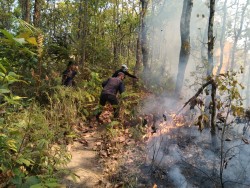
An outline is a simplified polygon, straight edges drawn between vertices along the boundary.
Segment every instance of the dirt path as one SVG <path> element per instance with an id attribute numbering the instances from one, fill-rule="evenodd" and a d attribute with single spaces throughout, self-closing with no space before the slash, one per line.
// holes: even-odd
<path id="1" fill-rule="evenodd" d="M 71 145 L 69 146 L 69 150 L 72 156 L 72 161 L 68 164 L 66 169 L 71 171 L 77 175 L 76 180 L 77 181 L 73 181 L 73 178 L 70 176 L 65 177 L 64 181 L 63 179 L 63 184 L 64 184 L 66 188 L 94 188 L 103 187 L 103 185 L 100 185 L 102 181 L 102 171 L 101 165 L 99 165 L 97 157 L 97 152 L 92 149 L 95 147 L 96 140 L 98 139 L 98 135 L 95 130 L 94 132 L 82 134 L 81 139 L 81 141 L 76 141 Z"/>

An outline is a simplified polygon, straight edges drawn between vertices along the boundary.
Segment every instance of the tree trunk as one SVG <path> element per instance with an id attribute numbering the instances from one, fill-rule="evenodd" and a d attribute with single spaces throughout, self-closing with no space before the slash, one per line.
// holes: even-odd
<path id="1" fill-rule="evenodd" d="M 142 56 L 141 58 L 142 53 L 141 40 L 141 29 L 142 25 L 141 27 L 142 21 L 142 10 L 140 11 L 139 20 L 138 35 L 137 39 L 136 48 L 136 63 L 134 69 L 134 75 L 136 75 L 137 76 L 139 72 L 142 61 Z M 133 85 L 136 86 L 136 81 L 137 80 L 133 79 Z"/>
<path id="2" fill-rule="evenodd" d="M 213 72 L 213 67 L 214 69 L 213 62 L 214 45 L 213 27 L 214 23 L 215 4 L 215 0 L 210 0 L 210 12 L 209 17 L 208 34 L 208 63 L 207 76 L 212 76 Z"/>
<path id="3" fill-rule="evenodd" d="M 113 38 L 114 36 L 113 41 L 113 62 L 115 66 L 116 69 L 118 67 L 119 53 L 119 47 L 118 38 L 119 34 L 118 33 L 119 29 L 118 14 L 119 3 L 118 0 L 116 0 L 114 5 L 113 12 L 113 22 L 114 26 L 116 29 L 114 31 Z"/>
<path id="4" fill-rule="evenodd" d="M 88 1 L 90 0 L 85 0 L 84 7 L 84 13 L 83 26 L 82 41 L 81 39 L 82 43 L 82 52 L 80 61 L 80 65 L 83 66 L 84 66 L 84 64 L 86 60 L 86 41 L 87 43 L 86 38 L 87 34 L 88 22 Z"/>
<path id="5" fill-rule="evenodd" d="M 88 24 L 88 1 L 90 0 L 84 0 L 84 6 L 83 4 L 83 0 L 80 0 L 79 9 L 78 8 L 79 13 L 78 28 L 77 36 L 79 41 L 80 41 L 79 61 L 79 64 L 83 67 L 86 60 L 86 40 Z"/>
<path id="6" fill-rule="evenodd" d="M 179 61 L 177 79 L 176 81 L 175 94 L 178 96 L 180 93 L 183 86 L 185 71 L 189 59 L 190 53 L 190 21 L 193 3 L 193 0 L 184 0 L 183 5 L 182 14 L 180 23 L 181 39 L 181 47 L 179 57 Z"/>
<path id="7" fill-rule="evenodd" d="M 246 88 L 247 86 L 246 91 L 247 96 L 246 99 L 246 108 L 249 108 L 250 102 L 250 98 L 248 94 L 249 94 L 250 90 L 250 66 L 249 64 L 248 73 L 248 78 Z"/>
<path id="8" fill-rule="evenodd" d="M 146 10 L 147 12 L 147 6 L 148 2 L 145 0 L 140 0 L 142 9 L 141 12 L 141 44 L 142 54 L 143 72 L 143 77 L 146 83 L 148 82 L 149 70 L 149 64 L 148 60 L 149 54 L 148 45 L 147 32 L 145 20 Z"/>
<path id="9" fill-rule="evenodd" d="M 243 23 L 244 23 L 245 12 L 247 9 L 248 3 L 249 5 L 249 0 L 247 0 L 246 4 L 245 5 L 242 10 L 240 25 L 240 27 L 238 28 L 235 27 L 234 30 L 234 42 L 232 50 L 231 66 L 231 69 L 233 69 L 235 65 L 235 54 L 238 41 L 240 36 L 242 32 Z M 236 23 L 236 18 L 235 21 Z"/>
<path id="10" fill-rule="evenodd" d="M 20 2 L 22 13 L 22 19 L 28 23 L 30 23 L 30 0 L 20 0 Z"/>
<path id="11" fill-rule="evenodd" d="M 221 70 L 224 60 L 224 54 L 225 38 L 226 23 L 227 17 L 227 0 L 225 0 L 223 8 L 223 13 L 224 11 L 222 26 L 221 32 L 220 43 L 220 63 L 217 70 L 217 75 L 220 74 Z"/>
<path id="12" fill-rule="evenodd" d="M 212 101 L 211 120 L 211 135 L 214 136 L 216 132 L 215 131 L 216 125 L 215 121 L 216 117 L 216 84 L 214 80 L 212 83 L 211 99 Z"/>
<path id="13" fill-rule="evenodd" d="M 41 8 L 42 0 L 35 0 L 34 8 L 33 23 L 35 27 L 40 27 L 41 12 Z"/>

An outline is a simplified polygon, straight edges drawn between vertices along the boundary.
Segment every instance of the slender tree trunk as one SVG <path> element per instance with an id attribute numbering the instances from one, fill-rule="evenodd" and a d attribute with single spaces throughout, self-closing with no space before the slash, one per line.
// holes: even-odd
<path id="1" fill-rule="evenodd" d="M 141 9 L 139 16 L 139 24 L 138 35 L 136 45 L 136 63 L 134 69 L 134 75 L 136 75 L 137 76 L 139 72 L 140 67 L 142 62 L 142 56 L 141 58 L 142 54 L 141 39 L 141 30 L 142 26 L 141 28 L 142 20 L 142 11 Z M 136 86 L 136 81 L 137 80 L 133 79 L 133 85 Z"/>
<path id="2" fill-rule="evenodd" d="M 41 14 L 41 10 L 42 0 L 35 0 L 34 7 L 33 22 L 34 26 L 36 27 L 40 27 Z"/>
<path id="3" fill-rule="evenodd" d="M 209 21 L 207 20 L 206 26 L 204 30 L 204 31 L 203 35 L 201 32 L 202 41 L 201 50 L 201 55 L 202 65 L 207 65 L 207 44 L 206 46 L 207 42 L 207 37 L 208 27 Z"/>
<path id="4" fill-rule="evenodd" d="M 115 66 L 116 69 L 118 67 L 119 53 L 119 48 L 118 37 L 119 33 L 117 32 L 119 32 L 118 17 L 119 12 L 118 14 L 119 3 L 118 0 L 116 0 L 114 5 L 113 12 L 113 18 L 114 26 L 116 29 L 114 31 L 113 37 L 114 35 L 113 42 L 113 62 Z"/>
<path id="5" fill-rule="evenodd" d="M 248 73 L 248 78 L 246 88 L 247 86 L 246 93 L 247 94 L 246 101 L 246 108 L 249 108 L 250 106 L 249 107 L 250 103 L 250 98 L 248 94 L 249 94 L 250 90 L 250 66 L 249 64 Z"/>
<path id="6" fill-rule="evenodd" d="M 233 69 L 235 65 L 235 56 L 237 44 L 240 36 L 241 36 L 244 20 L 245 16 L 245 12 L 247 9 L 248 3 L 249 5 L 249 0 L 247 0 L 246 4 L 245 5 L 242 10 L 241 17 L 240 26 L 237 30 L 236 26 L 234 29 L 234 42 L 232 50 L 231 66 L 231 69 Z"/>
<path id="7" fill-rule="evenodd" d="M 78 13 L 79 15 L 78 26 L 78 28 L 77 37 L 79 41 L 81 37 L 82 25 L 81 27 L 82 23 L 82 17 L 83 11 L 82 4 L 82 0 L 80 0 L 79 3 Z"/>
<path id="8" fill-rule="evenodd" d="M 86 41 L 87 36 L 88 20 L 88 1 L 90 0 L 85 0 L 84 3 L 84 12 L 83 27 L 81 40 L 82 44 L 82 51 L 81 55 L 80 62 L 79 62 L 81 66 L 84 66 L 86 59 L 86 47 L 87 39 Z"/>
<path id="9" fill-rule="evenodd" d="M 247 61 L 248 61 L 248 39 L 249 41 L 248 35 L 245 35 L 244 48 L 244 63 L 243 67 L 244 69 L 242 77 L 242 81 L 240 82 L 244 85 L 247 85 L 247 81 L 245 81 L 246 77 L 246 70 L 247 72 L 246 68 L 248 65 Z M 245 93 L 247 92 L 243 89 L 241 89 L 241 96 L 245 95 L 245 98 L 248 98 L 248 93 Z M 249 23 L 248 22 L 246 28 L 248 28 Z"/>
<path id="10" fill-rule="evenodd" d="M 178 73 L 177 76 L 175 91 L 176 96 L 180 95 L 181 90 L 183 86 L 185 71 L 189 59 L 190 53 L 190 21 L 193 3 L 193 0 L 184 0 L 183 5 L 182 14 L 180 23 L 181 39 L 181 47 L 179 57 Z"/>
<path id="11" fill-rule="evenodd" d="M 227 0 L 225 0 L 223 8 L 223 13 L 224 11 L 222 26 L 221 32 L 220 43 L 220 61 L 217 71 L 217 75 L 220 74 L 221 70 L 224 60 L 224 54 L 225 38 L 226 23 L 227 17 Z"/>
<path id="12" fill-rule="evenodd" d="M 143 72 L 143 76 L 145 83 L 148 83 L 149 71 L 149 64 L 148 60 L 149 54 L 148 45 L 147 30 L 146 26 L 145 19 L 147 8 L 147 4 L 148 4 L 147 0 L 140 0 L 142 9 L 141 12 L 141 44 L 142 54 Z"/>
<path id="13" fill-rule="evenodd" d="M 53 18 L 53 36 L 56 36 L 56 18 Z M 56 0 L 54 0 L 53 3 L 53 13 L 56 9 Z"/>
<path id="14" fill-rule="evenodd" d="M 80 50 L 78 53 L 79 57 L 78 58 L 79 64 L 83 67 L 85 63 L 86 59 L 86 45 L 87 41 L 86 40 L 87 36 L 88 22 L 89 18 L 88 11 L 88 1 L 90 0 L 80 0 L 79 3 L 78 14 L 79 12 L 78 28 L 77 37 L 80 42 Z"/>
<path id="15" fill-rule="evenodd" d="M 214 45 L 214 41 L 215 43 L 214 39 L 215 39 L 213 35 L 214 16 L 215 10 L 215 0 L 210 0 L 210 12 L 209 17 L 208 34 L 208 63 L 207 76 L 212 76 L 213 72 L 214 64 L 213 66 L 214 60 L 213 62 Z"/>
<path id="16" fill-rule="evenodd" d="M 30 0 L 20 0 L 20 2 L 22 13 L 22 19 L 28 23 L 30 23 L 30 11 L 31 13 L 30 9 L 31 7 Z"/>
<path id="17" fill-rule="evenodd" d="M 212 104 L 211 119 L 211 135 L 215 135 L 216 131 L 215 133 L 216 124 L 215 122 L 216 116 L 216 93 L 217 87 L 216 89 L 216 84 L 213 80 L 212 84 L 212 88 L 211 95 Z"/>

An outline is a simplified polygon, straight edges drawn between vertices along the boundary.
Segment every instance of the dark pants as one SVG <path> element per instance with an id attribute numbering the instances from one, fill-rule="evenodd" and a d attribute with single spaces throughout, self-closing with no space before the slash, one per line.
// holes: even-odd
<path id="1" fill-rule="evenodd" d="M 114 118 L 118 118 L 119 114 L 119 109 L 118 105 L 119 103 L 115 95 L 107 94 L 101 94 L 100 99 L 100 104 L 101 106 L 105 106 L 106 102 L 108 102 L 113 106 L 114 114 Z M 99 118 L 99 117 L 102 112 L 101 110 L 97 115 L 96 117 Z"/>

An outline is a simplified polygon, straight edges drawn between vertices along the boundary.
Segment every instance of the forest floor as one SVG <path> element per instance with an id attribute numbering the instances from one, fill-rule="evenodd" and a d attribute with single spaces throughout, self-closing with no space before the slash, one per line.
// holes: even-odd
<path id="1" fill-rule="evenodd" d="M 61 182 L 65 188 L 109 188 L 129 187 L 153 187 L 152 183 L 146 182 L 142 176 L 146 174 L 141 173 L 142 166 L 145 162 L 145 156 L 144 147 L 145 143 L 138 139 L 132 138 L 131 127 L 112 127 L 112 131 L 108 130 L 109 123 L 104 119 L 104 123 L 98 123 L 92 120 L 88 125 L 77 125 L 76 127 L 79 137 L 72 143 L 68 145 L 69 151 L 72 155 L 72 159 L 65 169 L 70 170 L 75 176 L 68 175 L 62 178 Z"/>

